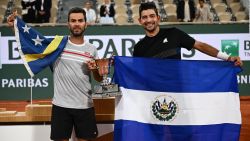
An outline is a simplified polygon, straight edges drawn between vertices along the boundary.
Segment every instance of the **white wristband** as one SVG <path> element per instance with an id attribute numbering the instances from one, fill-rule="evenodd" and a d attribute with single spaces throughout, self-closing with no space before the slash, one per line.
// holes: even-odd
<path id="1" fill-rule="evenodd" d="M 229 57 L 231 57 L 227 54 L 223 52 L 219 51 L 217 55 L 217 58 L 220 59 L 224 60 L 228 60 Z"/>

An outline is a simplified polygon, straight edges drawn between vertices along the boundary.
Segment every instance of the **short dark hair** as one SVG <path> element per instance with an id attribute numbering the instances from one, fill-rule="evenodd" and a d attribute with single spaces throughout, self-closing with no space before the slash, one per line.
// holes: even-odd
<path id="1" fill-rule="evenodd" d="M 143 10 L 153 9 L 158 17 L 158 11 L 154 2 L 144 2 L 146 3 L 141 3 L 140 7 L 139 8 L 139 15 L 141 19 L 141 14 Z"/>
<path id="2" fill-rule="evenodd" d="M 82 13 L 84 17 L 84 20 L 87 21 L 86 17 L 86 13 L 84 9 L 83 8 L 75 7 L 71 9 L 70 10 L 68 13 L 68 23 L 69 21 L 70 14 L 75 13 Z"/>

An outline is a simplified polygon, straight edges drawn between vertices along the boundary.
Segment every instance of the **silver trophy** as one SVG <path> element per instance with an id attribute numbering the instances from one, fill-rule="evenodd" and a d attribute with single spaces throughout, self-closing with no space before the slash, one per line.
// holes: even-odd
<path id="1" fill-rule="evenodd" d="M 108 76 L 110 73 L 111 67 L 113 62 L 112 58 L 104 58 L 102 59 L 95 59 L 95 61 L 98 71 L 99 75 L 103 77 L 103 79 L 100 86 L 95 87 L 95 93 L 98 94 L 98 93 L 102 95 L 102 97 L 107 97 L 120 95 L 117 85 L 112 83 L 112 82 L 108 77 Z"/>

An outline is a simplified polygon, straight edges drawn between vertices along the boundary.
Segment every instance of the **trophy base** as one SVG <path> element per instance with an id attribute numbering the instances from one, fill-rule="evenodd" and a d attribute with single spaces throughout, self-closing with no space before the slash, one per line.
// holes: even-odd
<path id="1" fill-rule="evenodd" d="M 94 86 L 94 93 L 93 97 L 103 97 L 101 98 L 108 97 L 114 97 L 121 96 L 121 91 L 120 93 L 119 88 L 117 84 L 110 84 L 106 85 L 98 85 Z"/>

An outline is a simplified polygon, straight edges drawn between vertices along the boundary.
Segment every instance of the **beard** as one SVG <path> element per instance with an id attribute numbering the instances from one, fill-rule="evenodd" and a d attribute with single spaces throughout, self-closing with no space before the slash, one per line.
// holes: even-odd
<path id="1" fill-rule="evenodd" d="M 149 32 L 154 32 L 157 28 L 158 24 L 157 26 L 157 23 L 148 23 L 144 25 L 144 29 Z M 148 25 L 149 24 L 151 25 Z"/>
<path id="2" fill-rule="evenodd" d="M 148 32 L 153 32 L 157 29 L 155 28 L 150 29 L 145 27 L 144 29 Z"/>
<path id="3" fill-rule="evenodd" d="M 70 30 L 71 34 L 75 37 L 79 37 L 82 36 L 85 30 L 86 29 L 76 28 L 70 28 Z"/>

